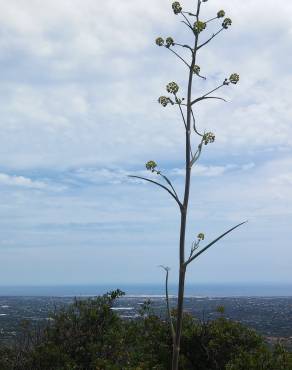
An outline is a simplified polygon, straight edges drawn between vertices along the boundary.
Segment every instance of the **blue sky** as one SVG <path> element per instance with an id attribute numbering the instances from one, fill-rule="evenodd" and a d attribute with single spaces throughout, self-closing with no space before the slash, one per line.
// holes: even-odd
<path id="1" fill-rule="evenodd" d="M 178 112 L 172 107 L 162 108 L 157 102 L 158 97 L 165 94 L 165 85 L 171 81 L 178 81 L 182 96 L 186 89 L 187 70 L 167 50 L 157 47 L 154 41 L 157 36 L 169 36 L 184 43 L 190 40 L 189 32 L 171 10 L 171 2 L 167 0 L 110 0 L 100 3 L 93 0 L 22 0 L 0 1 L 0 128 L 0 285 L 17 284 L 150 283 L 163 281 L 163 272 L 156 266 L 163 264 L 171 267 L 171 280 L 176 281 L 178 249 L 178 214 L 176 205 L 165 193 L 149 185 L 129 180 L 127 174 L 144 174 L 145 162 L 153 158 L 171 179 L 181 195 L 183 182 L 184 131 Z M 226 88 L 220 93 L 228 102 L 201 103 L 196 112 L 198 127 L 216 134 L 216 143 L 207 146 L 193 174 L 187 241 L 188 247 L 199 232 L 205 232 L 207 242 L 240 221 L 248 219 L 249 223 L 227 237 L 193 264 L 188 271 L 188 282 L 291 282 L 292 251 L 291 247 L 292 227 L 292 109 L 291 44 L 292 38 L 291 1 L 283 0 L 280 5 L 273 1 L 209 1 L 203 4 L 202 19 L 210 18 L 223 8 L 234 24 L 200 52 L 198 64 L 208 79 L 195 81 L 194 98 L 215 87 L 235 71 L 242 77 L 239 85 Z M 185 9 L 192 11 L 195 1 L 181 2 Z M 214 30 L 210 26 L 201 38 L 205 38 Z"/>

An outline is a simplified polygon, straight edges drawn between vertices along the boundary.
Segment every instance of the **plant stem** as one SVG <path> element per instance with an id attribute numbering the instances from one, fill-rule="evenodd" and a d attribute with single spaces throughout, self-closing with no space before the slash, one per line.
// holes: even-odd
<path id="1" fill-rule="evenodd" d="M 191 107 L 192 103 L 192 92 L 193 72 L 193 68 L 196 63 L 196 59 L 198 43 L 198 36 L 196 34 L 194 51 L 191 65 L 189 73 L 188 85 L 187 104 L 186 132 L 185 157 L 185 187 L 183 205 L 181 209 L 180 243 L 179 246 L 179 281 L 178 292 L 177 317 L 175 339 L 173 345 L 172 366 L 172 370 L 178 370 L 179 363 L 180 345 L 182 328 L 184 301 L 185 277 L 186 273 L 185 254 L 185 238 L 187 217 L 191 180 L 191 137 L 190 139 L 191 131 L 192 109 Z M 199 16 L 201 2 L 198 0 L 197 17 Z"/>

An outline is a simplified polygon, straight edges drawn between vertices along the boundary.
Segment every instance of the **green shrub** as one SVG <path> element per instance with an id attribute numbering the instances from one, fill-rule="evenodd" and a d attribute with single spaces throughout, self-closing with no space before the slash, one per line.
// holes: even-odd
<path id="1" fill-rule="evenodd" d="M 84 300 L 75 300 L 73 304 L 55 313 L 53 322 L 46 327 L 41 334 L 36 334 L 31 325 L 26 326 L 17 345 L 11 348 L 0 347 L 0 370 L 7 370 L 169 370 L 172 350 L 172 341 L 168 322 L 154 314 L 149 303 L 145 303 L 138 318 L 134 320 L 123 320 L 111 309 L 115 299 L 122 295 L 122 291 L 118 290 L 100 297 Z M 278 345 L 272 352 L 265 344 L 263 338 L 254 331 L 238 323 L 226 319 L 222 316 L 214 321 L 200 322 L 190 315 L 184 314 L 181 348 L 180 370 L 292 370 L 292 355 Z"/>

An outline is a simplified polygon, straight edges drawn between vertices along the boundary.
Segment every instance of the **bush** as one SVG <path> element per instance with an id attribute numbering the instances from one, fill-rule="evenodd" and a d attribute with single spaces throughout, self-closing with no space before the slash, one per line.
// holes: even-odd
<path id="1" fill-rule="evenodd" d="M 263 346 L 256 350 L 249 352 L 243 352 L 238 355 L 232 362 L 227 365 L 226 370 L 247 370 L 245 369 L 254 370 L 292 370 L 292 354 L 288 352 L 281 346 L 277 345 L 273 351 L 269 351 L 267 347 Z"/>
<path id="2" fill-rule="evenodd" d="M 44 329 L 41 334 L 35 332 L 28 324 L 22 333 L 17 345 L 12 348 L 0 348 L 0 370 L 155 370 L 170 370 L 172 343 L 169 325 L 164 319 L 157 316 L 152 312 L 149 302 L 142 307 L 139 318 L 134 320 L 122 320 L 111 308 L 116 298 L 120 297 L 123 293 L 118 290 L 96 298 L 85 300 L 75 300 L 73 304 L 55 313 L 53 322 Z M 265 344 L 263 338 L 254 331 L 240 324 L 221 317 L 213 321 L 207 322 L 200 322 L 190 315 L 184 314 L 183 331 L 181 346 L 180 370 L 292 370 L 291 361 L 292 355 L 279 346 L 271 352 Z"/>

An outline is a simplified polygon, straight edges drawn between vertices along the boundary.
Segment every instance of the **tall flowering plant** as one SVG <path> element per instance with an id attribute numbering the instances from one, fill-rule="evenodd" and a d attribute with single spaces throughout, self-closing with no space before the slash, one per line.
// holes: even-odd
<path id="1" fill-rule="evenodd" d="M 131 176 L 154 184 L 167 191 L 177 204 L 180 214 L 179 262 L 178 295 L 176 317 L 174 318 L 170 309 L 168 294 L 168 285 L 169 267 L 162 266 L 166 273 L 165 285 L 166 289 L 166 300 L 173 344 L 172 363 L 172 370 L 177 370 L 179 365 L 179 358 L 184 302 L 184 294 L 186 270 L 190 264 L 213 245 L 226 235 L 245 223 L 245 221 L 231 228 L 204 246 L 202 244 L 205 239 L 204 233 L 199 232 L 189 249 L 189 253 L 186 254 L 185 238 L 190 191 L 192 169 L 198 161 L 205 147 L 210 144 L 215 142 L 214 132 L 202 131 L 196 125 L 196 105 L 205 100 L 225 100 L 221 97 L 213 94 L 221 89 L 239 83 L 239 77 L 238 73 L 233 73 L 210 91 L 193 98 L 193 81 L 198 78 L 206 79 L 201 73 L 201 68 L 198 64 L 199 51 L 224 31 L 228 30 L 233 21 L 227 17 L 224 10 L 219 10 L 215 16 L 207 20 L 201 19 L 201 7 L 209 0 L 197 0 L 196 12 L 186 11 L 178 1 L 172 2 L 172 10 L 175 15 L 182 17 L 182 21 L 189 30 L 193 37 L 193 44 L 189 45 L 175 41 L 172 37 L 163 38 L 158 36 L 155 41 L 157 46 L 166 48 L 185 65 L 188 74 L 187 91 L 186 97 L 180 96 L 180 87 L 176 82 L 172 81 L 167 84 L 166 89 L 167 95 L 163 95 L 158 98 L 158 102 L 162 107 L 173 106 L 179 110 L 184 127 L 185 135 L 185 170 L 184 193 L 182 198 L 179 197 L 171 181 L 158 167 L 157 163 L 152 160 L 146 163 L 146 169 L 156 175 L 161 181 L 139 176 Z M 208 30 L 209 23 L 218 21 L 220 22 L 219 30 L 203 40 L 203 36 Z M 188 60 L 179 53 L 180 48 L 187 49 L 189 53 Z"/>

